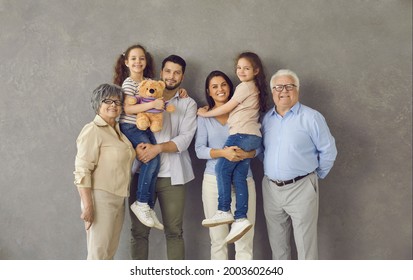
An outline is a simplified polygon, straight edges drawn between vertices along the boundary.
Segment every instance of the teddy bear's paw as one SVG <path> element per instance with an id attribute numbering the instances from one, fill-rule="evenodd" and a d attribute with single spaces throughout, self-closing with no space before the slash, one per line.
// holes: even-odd
<path id="1" fill-rule="evenodd" d="M 139 130 L 144 130 L 142 131 L 148 130 L 146 129 L 150 126 L 143 126 L 139 124 L 136 125 Z"/>
<path id="2" fill-rule="evenodd" d="M 170 113 L 175 111 L 175 109 L 176 109 L 174 105 L 170 104 L 171 105 L 166 106 L 166 111 Z"/>
<path id="3" fill-rule="evenodd" d="M 153 132 L 157 132 L 161 131 L 162 127 L 162 124 L 159 122 L 155 122 L 157 121 L 153 122 L 152 123 L 150 127 L 150 130 Z"/>
<path id="4" fill-rule="evenodd" d="M 137 125 L 138 129 L 142 130 L 146 130 L 150 125 L 149 121 L 147 119 L 143 118 L 142 119 L 138 119 L 136 122 L 136 127 Z"/>

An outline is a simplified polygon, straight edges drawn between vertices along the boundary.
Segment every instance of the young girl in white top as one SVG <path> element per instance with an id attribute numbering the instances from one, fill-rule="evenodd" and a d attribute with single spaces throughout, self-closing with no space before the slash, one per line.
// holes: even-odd
<path id="1" fill-rule="evenodd" d="M 229 113 L 228 123 L 230 135 L 225 143 L 225 147 L 236 146 L 245 151 L 257 150 L 261 145 L 261 136 L 259 118 L 260 116 L 259 111 L 265 111 L 267 91 L 265 73 L 260 58 L 254 53 L 250 52 L 246 52 L 239 55 L 237 59 L 236 69 L 236 73 L 241 82 L 237 87 L 232 98 L 225 104 L 217 108 L 210 110 L 203 108 L 198 109 L 198 115 L 204 117 L 214 117 Z M 234 222 L 226 239 L 226 243 L 233 243 L 243 236 L 253 225 L 248 221 L 246 213 L 248 209 L 248 189 L 246 180 L 251 159 L 249 158 L 237 162 L 229 160 L 225 158 L 220 158 L 217 163 L 215 171 L 217 176 L 218 188 L 219 195 L 218 202 L 218 210 L 214 216 L 208 219 L 204 219 L 202 224 L 207 227 L 211 227 L 223 224 L 228 224 Z M 234 184 L 236 195 L 236 210 L 233 217 L 230 210 L 231 208 L 231 185 Z"/>

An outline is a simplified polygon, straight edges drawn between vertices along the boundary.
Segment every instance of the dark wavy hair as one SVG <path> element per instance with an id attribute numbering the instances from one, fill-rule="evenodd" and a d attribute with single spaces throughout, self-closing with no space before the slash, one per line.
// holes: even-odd
<path id="1" fill-rule="evenodd" d="M 215 106 L 215 102 L 211 96 L 209 94 L 209 86 L 212 79 L 212 78 L 217 77 L 222 77 L 227 83 L 229 85 L 230 91 L 228 100 L 230 100 L 233 95 L 234 91 L 233 83 L 232 82 L 228 76 L 224 73 L 218 70 L 213 70 L 207 77 L 205 83 L 205 96 L 210 110 Z"/>
<path id="2" fill-rule="evenodd" d="M 258 55 L 252 52 L 244 52 L 240 54 L 239 54 L 236 60 L 236 66 L 240 58 L 242 58 L 247 59 L 252 65 L 254 70 L 258 70 L 258 74 L 255 77 L 255 83 L 260 93 L 259 96 L 260 110 L 265 113 L 267 104 L 266 103 L 268 92 L 266 78 L 263 65 Z"/>
<path id="3" fill-rule="evenodd" d="M 144 70 L 143 76 L 147 78 L 153 79 L 155 74 L 154 71 L 155 68 L 153 59 L 150 53 L 146 51 L 146 50 L 143 46 L 139 44 L 135 44 L 127 48 L 127 50 L 119 56 L 115 64 L 114 70 L 114 74 L 113 83 L 117 85 L 121 86 L 126 78 L 130 76 L 129 68 L 125 65 L 125 61 L 129 58 L 130 51 L 137 48 L 142 50 L 144 52 L 147 64 Z"/>

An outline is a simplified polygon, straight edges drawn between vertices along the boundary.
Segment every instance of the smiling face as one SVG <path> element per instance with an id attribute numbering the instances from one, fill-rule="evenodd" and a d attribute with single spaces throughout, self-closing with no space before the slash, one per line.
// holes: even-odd
<path id="1" fill-rule="evenodd" d="M 167 62 L 166 62 L 164 67 L 161 71 L 161 79 L 165 82 L 167 91 L 168 90 L 174 90 L 178 88 L 183 80 L 184 77 L 183 70 L 182 66 L 176 63 L 174 63 L 170 61 L 169 61 Z"/>
<path id="2" fill-rule="evenodd" d="M 116 122 L 116 118 L 120 116 L 121 110 L 121 105 L 116 105 L 114 101 L 117 101 L 118 104 L 122 104 L 118 97 L 113 96 L 103 100 L 99 109 L 99 116 L 103 118 L 108 124 L 112 125 Z M 110 103 L 112 104 L 107 104 Z"/>
<path id="3" fill-rule="evenodd" d="M 211 79 L 209 83 L 208 90 L 209 95 L 214 101 L 216 105 L 221 105 L 227 102 L 229 98 L 230 92 L 230 87 L 226 81 L 222 76 L 216 76 Z"/>
<path id="4" fill-rule="evenodd" d="M 238 77 L 241 82 L 245 82 L 252 81 L 258 73 L 258 70 L 254 68 L 252 64 L 248 59 L 244 58 L 240 58 L 237 63 L 236 69 L 236 73 Z"/>
<path id="5" fill-rule="evenodd" d="M 125 65 L 129 68 L 131 75 L 143 75 L 144 70 L 147 64 L 145 54 L 143 50 L 139 48 L 134 48 L 129 52 L 129 56 L 128 57 L 125 61 Z"/>
<path id="6" fill-rule="evenodd" d="M 289 110 L 298 102 L 299 98 L 299 92 L 297 87 L 293 87 L 290 91 L 287 91 L 285 87 L 279 92 L 275 90 L 275 86 L 281 86 L 289 84 L 295 84 L 295 80 L 290 76 L 281 76 L 275 77 L 272 81 L 272 93 L 274 102 L 276 106 L 276 109 L 279 114 L 283 115 Z"/>

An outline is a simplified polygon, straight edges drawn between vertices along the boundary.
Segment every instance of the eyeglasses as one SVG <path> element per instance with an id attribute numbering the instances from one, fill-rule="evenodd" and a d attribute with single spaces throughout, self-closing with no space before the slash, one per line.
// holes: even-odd
<path id="1" fill-rule="evenodd" d="M 282 92 L 285 87 L 286 91 L 290 91 L 294 89 L 294 87 L 298 87 L 294 84 L 287 84 L 285 85 L 276 85 L 273 87 L 273 91 L 274 90 L 278 92 Z"/>
<path id="2" fill-rule="evenodd" d="M 121 106 L 122 104 L 123 103 L 119 100 L 106 99 L 102 100 L 102 103 L 106 103 L 104 104 L 110 105 L 114 103 L 117 106 Z"/>

